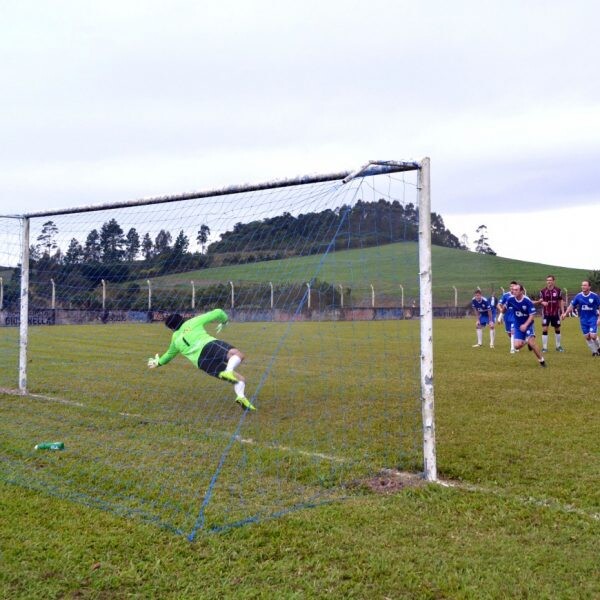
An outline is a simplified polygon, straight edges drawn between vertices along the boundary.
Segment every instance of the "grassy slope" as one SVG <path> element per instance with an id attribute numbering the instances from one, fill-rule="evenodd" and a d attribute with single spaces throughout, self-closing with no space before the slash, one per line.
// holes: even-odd
<path id="1" fill-rule="evenodd" d="M 335 252 L 327 257 L 320 268 L 322 256 L 312 256 L 206 269 L 156 278 L 155 285 L 189 285 L 189 281 L 215 283 L 213 282 L 244 281 L 255 282 L 308 281 L 318 271 L 318 278 L 336 284 L 352 285 L 373 283 L 376 289 L 395 290 L 400 282 L 405 288 L 405 297 L 417 297 L 418 269 L 417 244 L 409 242 L 370 248 Z M 589 274 L 586 270 L 545 265 L 433 246 L 432 251 L 434 302 L 439 305 L 454 303 L 453 286 L 457 286 L 460 296 L 460 302 L 465 303 L 470 299 L 474 287 L 479 286 L 484 290 L 506 288 L 509 281 L 515 279 L 523 282 L 526 288 L 537 291 L 545 285 L 545 278 L 550 272 L 557 277 L 557 284 L 571 293 L 579 291 L 581 280 Z"/>
<path id="2" fill-rule="evenodd" d="M 600 458 L 597 441 L 600 437 L 600 406 L 592 392 L 600 386 L 600 366 L 589 355 L 574 319 L 565 323 L 563 339 L 566 354 L 548 354 L 549 369 L 539 369 L 530 353 L 509 356 L 506 338 L 499 337 L 495 350 L 470 348 L 474 335 L 472 320 L 435 321 L 435 345 L 438 460 L 440 475 L 478 486 L 476 491 L 433 486 L 386 496 L 358 492 L 345 502 L 304 511 L 218 535 L 201 536 L 195 544 L 151 526 L 10 485 L 0 484 L 0 596 L 15 598 L 53 597 L 118 598 L 484 598 L 599 598 L 598 559 L 600 552 Z M 0 408 L 22 400 L 0 395 Z"/>

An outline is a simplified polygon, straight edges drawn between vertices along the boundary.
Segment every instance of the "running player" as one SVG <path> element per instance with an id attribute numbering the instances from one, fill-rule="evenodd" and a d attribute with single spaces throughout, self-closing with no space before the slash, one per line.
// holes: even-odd
<path id="1" fill-rule="evenodd" d="M 503 293 L 498 303 L 498 309 L 500 313 L 498 317 L 498 323 L 504 321 L 505 329 L 510 341 L 510 352 L 511 354 L 515 353 L 514 336 L 514 315 L 512 307 L 508 307 L 508 300 L 513 296 L 517 286 L 520 285 L 515 281 L 511 281 L 509 285 L 509 290 Z"/>
<path id="2" fill-rule="evenodd" d="M 561 316 L 563 320 L 576 309 L 578 313 L 580 321 L 580 327 L 588 345 L 592 352 L 592 356 L 600 356 L 600 346 L 597 334 L 600 308 L 600 296 L 591 291 L 590 281 L 584 280 L 581 285 L 581 292 L 576 295 Z"/>
<path id="3" fill-rule="evenodd" d="M 488 300 L 482 296 L 481 289 L 477 289 L 471 303 L 472 308 L 477 316 L 476 325 L 477 344 L 473 345 L 473 347 L 481 347 L 483 342 L 483 330 L 489 323 L 490 333 L 490 348 L 494 348 L 494 339 L 495 335 L 494 322 L 492 315 L 491 307 Z"/>
<path id="4" fill-rule="evenodd" d="M 533 351 L 541 367 L 546 367 L 546 362 L 535 341 L 534 323 L 534 319 L 536 311 L 534 304 L 524 293 L 524 288 L 520 283 L 513 286 L 515 294 L 507 300 L 507 305 L 512 308 L 514 316 L 514 344 L 517 351 L 526 344 L 529 350 Z"/>

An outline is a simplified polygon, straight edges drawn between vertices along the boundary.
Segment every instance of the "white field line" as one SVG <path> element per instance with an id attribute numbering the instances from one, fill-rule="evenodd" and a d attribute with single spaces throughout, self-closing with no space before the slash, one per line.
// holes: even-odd
<path id="1" fill-rule="evenodd" d="M 350 459 L 342 458 L 326 454 L 315 452 L 311 452 L 297 449 L 286 446 L 274 444 L 267 444 L 265 445 L 250 438 L 243 438 L 238 435 L 234 438 L 240 443 L 249 445 L 262 446 L 267 448 L 301 455 L 311 457 L 319 458 L 321 459 L 339 463 L 347 463 L 352 462 Z"/>
<path id="2" fill-rule="evenodd" d="M 504 490 L 479 486 L 465 482 L 445 480 L 438 479 L 435 483 L 444 487 L 492 495 L 503 498 L 513 500 L 525 505 L 530 505 L 557 510 L 561 512 L 589 518 L 600 522 L 600 513 L 589 512 L 571 505 L 552 500 L 512 495 Z M 242 444 L 258 446 L 325 460 L 340 463 L 350 462 L 352 460 L 321 453 L 307 451 L 286 446 L 270 444 L 264 445 L 250 438 L 246 438 L 236 435 L 235 440 Z M 38 394 L 28 394 L 24 396 L 84 408 L 90 408 L 85 404 L 65 399 Z M 114 414 L 126 417 L 143 418 L 143 415 L 119 412 Z M 415 476 L 411 473 L 404 473 L 388 469 L 383 470 L 391 474 Z M 0 392 L 15 395 L 23 395 L 13 390 L 0 388 Z M 225 437 L 230 437 L 230 433 L 210 429 L 209 431 Z"/>
<path id="3" fill-rule="evenodd" d="M 514 500 L 525 505 L 530 505 L 557 510 L 564 513 L 575 514 L 579 516 L 591 518 L 596 521 L 600 521 L 600 513 L 589 512 L 578 508 L 570 504 L 565 504 L 555 500 L 541 499 L 510 494 L 504 490 L 484 487 L 471 484 L 465 482 L 437 480 L 436 483 L 444 487 L 453 488 L 473 492 L 488 494 L 507 499 Z"/>
<path id="4" fill-rule="evenodd" d="M 274 444 L 263 444 L 250 438 L 244 438 L 237 434 L 234 439 L 239 443 L 252 446 L 262 447 L 304 456 L 311 457 L 338 463 L 348 463 L 352 462 L 350 459 L 338 457 L 318 452 L 312 452 L 287 446 Z M 77 407 L 86 408 L 91 408 L 86 404 L 62 398 L 38 394 L 30 393 L 24 396 Z M 145 418 L 145 416 L 140 414 L 123 412 L 114 412 L 103 408 L 103 412 L 117 414 L 124 417 L 137 418 Z M 209 432 L 227 438 L 231 438 L 231 433 L 223 431 L 211 429 L 205 429 Z M 14 395 L 22 395 L 13 391 L 5 390 L 0 390 L 6 393 L 11 393 Z"/>

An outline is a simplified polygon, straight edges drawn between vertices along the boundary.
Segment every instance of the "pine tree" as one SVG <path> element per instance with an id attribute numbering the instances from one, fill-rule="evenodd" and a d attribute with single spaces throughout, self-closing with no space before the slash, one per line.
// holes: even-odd
<path id="1" fill-rule="evenodd" d="M 133 262 L 138 254 L 140 249 L 140 238 L 138 233 L 135 228 L 130 228 L 126 235 L 125 244 L 125 261 Z"/>
<path id="2" fill-rule="evenodd" d="M 171 233 L 167 231 L 161 229 L 157 235 L 154 242 L 155 250 L 156 254 L 159 255 L 169 250 L 172 238 Z"/>
<path id="3" fill-rule="evenodd" d="M 123 230 L 114 218 L 103 224 L 100 234 L 100 243 L 102 262 L 107 263 L 111 263 L 121 261 L 125 253 L 124 249 L 126 241 L 123 235 Z"/>
<path id="4" fill-rule="evenodd" d="M 84 250 L 84 260 L 87 262 L 99 262 L 101 257 L 100 235 L 96 229 L 92 229 L 89 233 L 86 239 Z"/>
<path id="5" fill-rule="evenodd" d="M 176 239 L 173 246 L 172 252 L 174 256 L 178 256 L 180 257 L 184 255 L 187 251 L 189 246 L 189 238 L 185 235 L 183 230 L 181 230 Z"/>
<path id="6" fill-rule="evenodd" d="M 72 238 L 67 249 L 67 251 L 64 257 L 64 265 L 73 265 L 81 263 L 84 257 L 84 249 L 76 238 Z"/>
<path id="7" fill-rule="evenodd" d="M 142 242 L 142 253 L 145 260 L 148 261 L 153 257 L 153 252 L 154 246 L 151 238 L 148 232 L 144 236 Z"/>

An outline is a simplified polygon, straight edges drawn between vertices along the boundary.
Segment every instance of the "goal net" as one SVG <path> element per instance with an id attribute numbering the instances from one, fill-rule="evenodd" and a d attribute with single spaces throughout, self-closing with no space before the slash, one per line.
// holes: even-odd
<path id="1" fill-rule="evenodd" d="M 2 285 L 0 349 L 4 367 L 1 373 L 0 476 L 5 481 L 159 525 L 194 539 L 201 531 L 216 531 L 353 495 L 387 470 L 416 473 L 431 481 L 436 478 L 434 440 L 431 341 L 431 256 L 428 158 L 420 162 L 372 162 L 359 170 L 107 205 L 57 210 L 0 219 Z M 166 351 L 173 333 L 163 324 L 168 314 L 179 313 L 186 319 L 218 308 L 224 310 L 230 321 L 218 334 L 214 322 L 205 326 L 209 334 L 241 350 L 246 358 L 236 370 L 246 377 L 245 395 L 257 410 L 242 410 L 232 384 L 208 375 L 182 356 L 156 369 L 147 369 L 148 358 Z M 36 443 L 63 441 L 64 450 L 33 450 Z"/>

